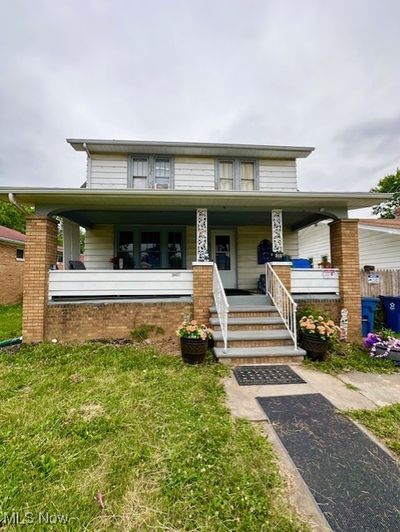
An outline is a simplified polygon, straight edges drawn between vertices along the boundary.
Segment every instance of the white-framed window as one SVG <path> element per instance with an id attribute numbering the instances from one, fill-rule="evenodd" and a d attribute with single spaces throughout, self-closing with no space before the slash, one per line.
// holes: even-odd
<path id="1" fill-rule="evenodd" d="M 147 158 L 138 158 L 134 157 L 132 161 L 132 188 L 139 189 L 144 189 L 148 188 L 148 182 L 149 166 Z"/>
<path id="2" fill-rule="evenodd" d="M 173 163 L 172 158 L 160 156 L 131 156 L 129 168 L 129 187 L 136 189 L 169 189 L 173 188 Z"/>
<path id="3" fill-rule="evenodd" d="M 19 261 L 24 261 L 24 249 L 22 248 L 17 248 L 16 251 L 16 260 Z"/>
<path id="4" fill-rule="evenodd" d="M 170 187 L 171 169 L 170 158 L 158 158 L 158 157 L 154 159 L 154 188 L 159 189 L 169 189 Z"/>
<path id="5" fill-rule="evenodd" d="M 217 188 L 220 190 L 233 190 L 252 191 L 258 189 L 258 166 L 256 160 L 250 160 L 235 158 L 233 159 L 218 159 L 216 171 L 217 179 Z"/>
<path id="6" fill-rule="evenodd" d="M 234 190 L 234 161 L 223 160 L 219 162 L 219 188 L 222 190 Z"/>
<path id="7" fill-rule="evenodd" d="M 240 189 L 250 191 L 255 189 L 255 163 L 250 161 L 240 161 Z"/>

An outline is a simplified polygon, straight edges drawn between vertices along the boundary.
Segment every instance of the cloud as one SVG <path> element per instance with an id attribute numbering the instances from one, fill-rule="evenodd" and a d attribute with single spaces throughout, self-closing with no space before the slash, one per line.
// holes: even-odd
<path id="1" fill-rule="evenodd" d="M 85 174 L 85 156 L 73 151 L 65 142 L 66 137 L 75 137 L 234 142 L 315 146 L 316 150 L 308 159 L 299 161 L 299 186 L 307 190 L 369 190 L 381 176 L 399 165 L 400 70 L 396 68 L 400 37 L 397 27 L 400 5 L 396 0 L 363 0 L 326 2 L 304 0 L 300 9 L 297 1 L 259 0 L 168 0 L 116 0 L 111 3 L 105 0 L 54 2 L 50 0 L 7 0 L 2 3 L 0 26 L 0 62 L 2 73 L 0 85 L 0 185 L 80 186 Z"/>

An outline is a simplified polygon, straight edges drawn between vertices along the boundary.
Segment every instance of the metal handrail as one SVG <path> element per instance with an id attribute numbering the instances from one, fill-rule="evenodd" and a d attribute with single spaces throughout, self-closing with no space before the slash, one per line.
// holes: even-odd
<path id="1" fill-rule="evenodd" d="M 213 265 L 213 295 L 221 329 L 224 346 L 223 350 L 225 354 L 227 350 L 228 340 L 228 324 L 229 306 L 223 285 L 218 269 L 215 263 Z"/>
<path id="2" fill-rule="evenodd" d="M 267 292 L 271 299 L 290 334 L 293 340 L 295 350 L 297 350 L 297 305 L 277 274 L 269 263 L 266 263 L 266 280 Z"/>

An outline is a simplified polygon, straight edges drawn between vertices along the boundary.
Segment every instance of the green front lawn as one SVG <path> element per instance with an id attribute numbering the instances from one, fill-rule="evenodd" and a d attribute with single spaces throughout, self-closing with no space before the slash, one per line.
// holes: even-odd
<path id="1" fill-rule="evenodd" d="M 16 353 L 2 353 L 0 357 L 1 386 L 0 391 L 0 516 L 5 512 L 32 513 L 34 521 L 41 511 L 68 519 L 68 530 L 126 530 L 291 531 L 305 528 L 289 509 L 270 443 L 250 424 L 243 420 L 233 420 L 224 405 L 225 398 L 220 379 L 227 371 L 223 366 L 212 363 L 197 367 L 184 365 L 179 358 L 160 355 L 149 349 L 91 343 L 81 346 L 44 344 L 33 347 L 26 346 Z"/>
<path id="2" fill-rule="evenodd" d="M 22 334 L 22 304 L 17 304 L 15 305 L 0 305 L 0 341 L 3 340 L 19 336 Z"/>
<path id="3" fill-rule="evenodd" d="M 382 440 L 387 446 L 391 450 L 400 457 L 400 403 L 399 403 L 377 409 L 375 410 L 353 410 L 345 412 L 351 417 L 361 423 Z"/>

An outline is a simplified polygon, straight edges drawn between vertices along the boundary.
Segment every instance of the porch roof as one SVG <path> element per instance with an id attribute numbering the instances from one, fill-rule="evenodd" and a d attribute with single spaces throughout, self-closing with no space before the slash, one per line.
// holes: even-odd
<path id="1" fill-rule="evenodd" d="M 9 193 L 13 195 L 17 202 L 26 205 L 38 206 L 43 205 L 56 207 L 92 208 L 110 210 L 117 208 L 128 208 L 136 206 L 156 210 L 167 207 L 174 210 L 205 207 L 220 209 L 230 208 L 235 209 L 289 209 L 305 210 L 309 208 L 314 212 L 316 208 L 321 212 L 332 210 L 347 210 L 370 207 L 392 198 L 391 194 L 363 192 L 309 192 L 233 191 L 165 190 L 102 189 L 48 188 L 0 187 L 0 200 L 8 201 Z"/>

